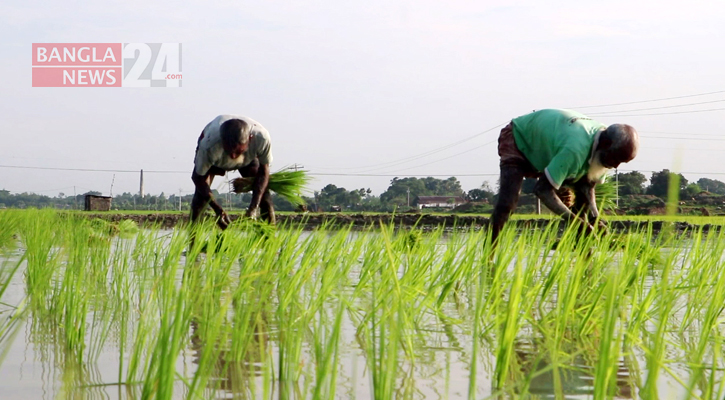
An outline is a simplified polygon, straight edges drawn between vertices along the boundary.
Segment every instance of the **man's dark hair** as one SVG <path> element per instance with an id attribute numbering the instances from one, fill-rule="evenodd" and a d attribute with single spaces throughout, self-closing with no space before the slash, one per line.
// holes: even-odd
<path id="1" fill-rule="evenodd" d="M 233 148 L 240 144 L 246 144 L 249 140 L 250 126 L 245 121 L 238 119 L 231 119 L 222 123 L 220 127 L 220 134 L 223 144 L 228 148 Z"/>
<path id="2" fill-rule="evenodd" d="M 624 124 L 612 124 L 605 129 L 602 133 L 599 140 L 600 143 L 609 143 L 608 150 L 622 155 L 626 159 L 632 160 L 637 154 L 639 143 L 639 137 L 637 132 L 632 126 Z"/>

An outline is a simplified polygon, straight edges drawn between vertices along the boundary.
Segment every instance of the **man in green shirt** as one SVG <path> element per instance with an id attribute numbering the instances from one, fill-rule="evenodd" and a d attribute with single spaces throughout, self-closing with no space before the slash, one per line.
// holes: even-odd
<path id="1" fill-rule="evenodd" d="M 539 178 L 533 191 L 549 209 L 568 220 L 579 220 L 588 234 L 594 230 L 590 222 L 595 221 L 599 216 L 595 200 L 595 185 L 601 181 L 607 171 L 632 160 L 636 156 L 639 144 L 637 132 L 633 127 L 623 124 L 604 125 L 574 111 L 553 109 L 544 109 L 516 118 L 502 130 L 499 138 L 500 172 L 500 182 L 499 197 L 492 216 L 492 239 L 496 240 L 505 223 L 516 207 L 524 177 Z M 575 203 L 572 212 L 555 193 L 563 186 L 571 187 L 575 194 Z"/>

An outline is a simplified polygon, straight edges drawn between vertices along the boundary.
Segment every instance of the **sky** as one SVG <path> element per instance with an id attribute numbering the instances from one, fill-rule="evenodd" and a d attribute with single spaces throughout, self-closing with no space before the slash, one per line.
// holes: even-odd
<path id="1" fill-rule="evenodd" d="M 494 188 L 499 174 L 496 141 L 501 127 L 513 118 L 541 108 L 571 108 L 607 124 L 628 123 L 639 131 L 642 145 L 636 159 L 619 167 L 622 172 L 637 170 L 648 176 L 665 168 L 680 172 L 691 182 L 703 177 L 725 181 L 725 51 L 725 2 L 717 1 L 487 1 L 385 1 L 345 2 L 329 0 L 287 2 L 269 1 L 216 1 L 194 2 L 5 0 L 0 5 L 0 189 L 53 196 L 98 191 L 105 195 L 139 191 L 139 172 L 144 169 L 145 193 L 190 194 L 194 188 L 190 178 L 197 138 L 205 125 L 219 114 L 241 114 L 259 121 L 271 133 L 273 157 L 272 171 L 296 164 L 314 176 L 310 192 L 331 183 L 349 190 L 369 187 L 376 196 L 385 191 L 394 177 L 456 176 L 467 191 L 488 183 Z M 31 88 L 32 43 L 164 43 L 181 43 L 183 79 L 181 88 Z M 226 193 L 225 180 L 218 176 L 211 187 Z"/>

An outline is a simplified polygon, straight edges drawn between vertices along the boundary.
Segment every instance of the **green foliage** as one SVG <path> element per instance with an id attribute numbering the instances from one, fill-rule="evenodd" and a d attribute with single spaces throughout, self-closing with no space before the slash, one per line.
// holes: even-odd
<path id="1" fill-rule="evenodd" d="M 605 181 L 601 184 L 597 184 L 595 188 L 595 192 L 597 207 L 601 212 L 607 211 L 612 212 L 616 210 L 616 184 L 611 177 L 606 177 Z"/>
<path id="2" fill-rule="evenodd" d="M 496 194 L 487 182 L 484 182 L 480 188 L 476 188 L 471 190 L 466 193 L 466 199 L 469 201 L 478 202 L 487 201 L 490 203 L 492 203 L 496 195 Z"/>
<path id="3" fill-rule="evenodd" d="M 666 169 L 659 172 L 653 172 L 652 176 L 650 179 L 651 184 L 647 189 L 647 194 L 655 195 L 663 199 L 668 197 L 670 182 L 675 182 L 677 185 L 676 189 L 678 193 L 686 189 L 688 182 L 682 174 L 675 174 Z"/>
<path id="4" fill-rule="evenodd" d="M 725 183 L 721 181 L 707 178 L 700 178 L 696 183 L 701 189 L 709 192 L 717 194 L 725 195 Z"/>
<path id="5" fill-rule="evenodd" d="M 412 177 L 400 178 L 396 177 L 391 180 L 391 183 L 387 190 L 381 194 L 380 198 L 381 202 L 396 205 L 407 205 L 409 197 L 411 205 L 416 196 L 462 196 L 464 193 L 459 182 L 455 177 L 451 177 L 444 180 L 431 177 L 422 178 Z"/>
<path id="6" fill-rule="evenodd" d="M 694 183 L 689 183 L 686 187 L 680 194 L 681 199 L 682 198 L 690 198 L 695 196 L 701 192 L 701 188 L 698 184 Z"/>
<path id="7" fill-rule="evenodd" d="M 637 391 L 644 398 L 664 398 L 673 387 L 703 399 L 721 399 L 725 389 L 722 317 L 725 306 L 725 229 L 694 230 L 685 235 L 657 236 L 651 226 L 622 235 L 580 236 L 576 225 L 564 225 L 558 218 L 537 229 L 518 230 L 507 224 L 494 250 L 486 229 L 409 231 L 383 226 L 363 232 L 325 228 L 303 233 L 302 227 L 284 227 L 262 235 L 238 220 L 222 235 L 211 221 L 173 230 L 139 229 L 133 236 L 89 246 L 89 233 L 108 235 L 108 224 L 46 210 L 0 211 L 0 236 L 19 238 L 23 257 L 3 257 L 0 267 L 0 354 L 21 353 L 27 363 L 39 363 L 49 376 L 60 376 L 61 385 L 36 384 L 48 397 L 71 398 L 94 397 L 102 387 L 122 388 L 128 398 L 314 398 L 419 398 L 422 386 L 448 397 L 565 398 L 573 396 L 599 398 L 626 397 Z M 21 297 L 7 295 L 10 281 L 20 288 Z M 9 380 L 20 372 L 5 368 Z M 189 247 L 189 233 L 200 239 Z M 199 254 L 204 244 L 216 250 Z M 17 335 L 28 321 L 27 335 Z"/>
<path id="8" fill-rule="evenodd" d="M 352 209 L 360 206 L 363 201 L 363 199 L 371 193 L 370 189 L 365 189 L 363 188 L 349 191 L 342 187 L 338 187 L 332 184 L 328 184 L 318 192 L 315 192 L 315 199 L 321 211 L 327 211 L 331 210 L 333 206 L 338 206 L 344 209 Z"/>
<path id="9" fill-rule="evenodd" d="M 637 171 L 633 171 L 625 173 L 618 173 L 615 180 L 619 183 L 619 195 L 633 195 L 640 194 L 644 193 L 645 189 L 645 184 L 647 181 L 645 175 Z"/>

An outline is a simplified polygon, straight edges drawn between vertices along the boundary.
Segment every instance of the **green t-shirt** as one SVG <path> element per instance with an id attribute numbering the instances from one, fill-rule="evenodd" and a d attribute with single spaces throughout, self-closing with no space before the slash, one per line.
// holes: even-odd
<path id="1" fill-rule="evenodd" d="M 552 185 L 558 189 L 566 179 L 578 180 L 587 173 L 589 166 L 589 160 L 595 135 L 600 131 L 607 128 L 606 126 L 579 113 L 570 110 L 544 109 L 513 119 L 513 127 L 514 138 L 518 148 L 538 171 L 544 171 Z"/>

